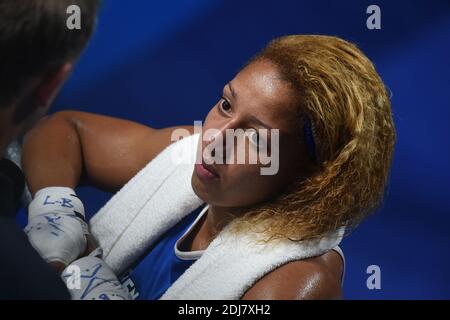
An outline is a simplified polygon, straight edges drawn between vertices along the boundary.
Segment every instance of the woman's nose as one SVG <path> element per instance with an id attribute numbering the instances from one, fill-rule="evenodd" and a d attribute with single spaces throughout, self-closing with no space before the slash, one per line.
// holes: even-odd
<path id="1" fill-rule="evenodd" d="M 208 135 L 205 144 L 211 152 L 211 156 L 217 158 L 216 160 L 222 163 L 226 163 L 226 159 L 232 154 L 231 150 L 234 146 L 234 141 L 229 141 L 227 144 L 227 133 L 233 133 L 237 129 L 234 123 L 230 121 L 218 128 Z M 233 134 L 229 136 L 233 137 Z M 234 138 L 230 139 L 234 140 Z"/>

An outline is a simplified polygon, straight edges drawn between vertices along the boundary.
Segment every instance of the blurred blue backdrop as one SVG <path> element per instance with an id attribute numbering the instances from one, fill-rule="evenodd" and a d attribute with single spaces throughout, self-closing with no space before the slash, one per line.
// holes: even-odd
<path id="1" fill-rule="evenodd" d="M 268 1 L 256 0 L 195 0 L 134 1 L 104 0 L 96 33 L 71 78 L 63 89 L 52 110 L 74 109 L 104 114 L 133 120 L 155 127 L 192 123 L 203 118 L 221 94 L 222 87 L 248 59 L 274 37 L 286 34 L 325 34 L 336 35 L 356 43 L 371 58 L 392 94 L 392 103 L 398 138 L 387 199 L 380 210 L 366 221 L 343 242 L 347 263 L 344 293 L 346 299 L 418 299 L 450 298 L 450 142 L 450 1 L 311 1 L 289 0 Z M 80 192 L 91 214 L 97 211 L 111 195 L 84 187 Z M 381 7 L 381 30 L 367 30 L 366 25 L 366 9 L 372 3 Z M 381 267 L 381 290 L 368 290 L 366 268 L 373 264 Z"/>

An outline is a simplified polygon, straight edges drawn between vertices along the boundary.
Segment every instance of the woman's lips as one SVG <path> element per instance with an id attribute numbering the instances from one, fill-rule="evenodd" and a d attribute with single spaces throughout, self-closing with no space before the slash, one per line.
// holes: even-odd
<path id="1" fill-rule="evenodd" d="M 211 180 L 215 179 L 219 179 L 219 176 L 211 166 L 201 163 L 199 164 L 195 164 L 195 171 L 198 176 L 203 179 Z"/>

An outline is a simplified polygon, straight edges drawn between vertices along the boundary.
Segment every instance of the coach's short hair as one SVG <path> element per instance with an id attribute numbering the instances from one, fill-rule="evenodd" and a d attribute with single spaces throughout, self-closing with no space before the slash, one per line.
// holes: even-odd
<path id="1" fill-rule="evenodd" d="M 99 0 L 0 0 L 0 108 L 12 104 L 29 80 L 59 66 L 65 62 L 77 58 L 86 45 L 94 29 L 97 9 L 99 5 Z M 81 10 L 81 28 L 72 30 L 67 29 L 66 21 L 69 17 L 66 9 L 71 5 L 77 5 Z"/>

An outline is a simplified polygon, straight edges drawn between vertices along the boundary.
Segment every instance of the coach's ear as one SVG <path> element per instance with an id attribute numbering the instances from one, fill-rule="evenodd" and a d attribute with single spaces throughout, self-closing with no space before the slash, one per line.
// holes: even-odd
<path id="1" fill-rule="evenodd" d="M 67 62 L 49 71 L 39 78 L 34 80 L 27 94 L 22 97 L 15 107 L 12 118 L 12 122 L 15 127 L 16 134 L 23 134 L 28 129 L 41 117 L 46 114 L 50 106 L 64 82 L 70 73 L 73 67 L 73 62 Z"/>
<path id="2" fill-rule="evenodd" d="M 39 107 L 48 107 L 56 96 L 65 81 L 72 70 L 73 66 L 73 62 L 66 62 L 57 68 L 45 74 L 45 75 L 39 83 L 36 88 L 35 92 L 35 96 L 38 100 Z"/>

